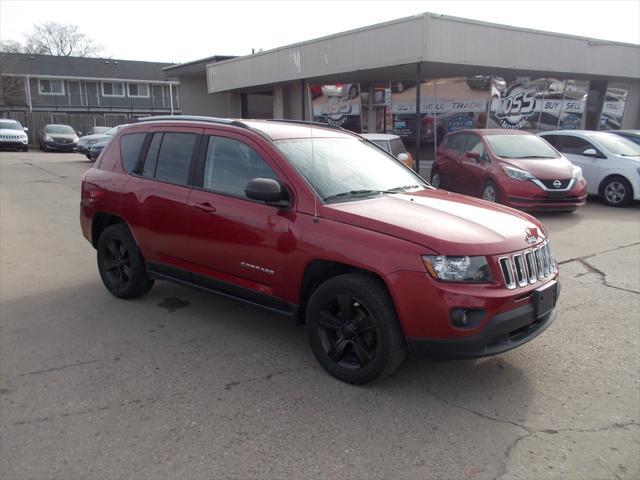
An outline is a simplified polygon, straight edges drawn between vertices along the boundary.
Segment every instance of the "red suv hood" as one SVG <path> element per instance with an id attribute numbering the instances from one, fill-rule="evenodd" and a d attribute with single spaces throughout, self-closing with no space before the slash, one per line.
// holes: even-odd
<path id="1" fill-rule="evenodd" d="M 540 223 L 530 216 L 510 208 L 442 190 L 424 190 L 417 192 L 410 192 L 402 194 L 385 195 L 375 198 L 328 205 L 323 205 L 323 216 L 333 220 L 404 239 L 423 246 L 436 253 L 450 255 L 497 255 L 531 247 L 525 238 L 537 232 L 539 241 L 546 237 L 545 231 Z"/>
<path id="2" fill-rule="evenodd" d="M 528 172 L 537 178 L 544 180 L 564 180 L 572 178 L 573 170 L 573 165 L 564 157 L 553 159 L 501 159 L 501 164 L 507 164 Z"/>

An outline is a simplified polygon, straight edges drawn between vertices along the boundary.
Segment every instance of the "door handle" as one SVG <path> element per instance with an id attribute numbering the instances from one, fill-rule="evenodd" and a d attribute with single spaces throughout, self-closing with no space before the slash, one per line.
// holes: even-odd
<path id="1" fill-rule="evenodd" d="M 211 214 L 216 212 L 216 208 L 213 206 L 208 202 L 205 202 L 201 203 L 197 203 L 193 205 L 193 207 L 205 213 Z"/>

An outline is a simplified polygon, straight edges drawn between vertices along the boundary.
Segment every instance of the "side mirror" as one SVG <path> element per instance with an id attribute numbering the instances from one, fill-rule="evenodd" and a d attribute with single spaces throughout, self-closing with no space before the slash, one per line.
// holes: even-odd
<path id="1" fill-rule="evenodd" d="M 248 182 L 245 191 L 247 198 L 265 202 L 268 204 L 279 207 L 285 207 L 289 205 L 288 196 L 286 190 L 284 190 L 278 181 L 268 178 L 254 178 Z"/>
<path id="2" fill-rule="evenodd" d="M 29 131 L 29 128 L 25 127 L 24 126 L 23 130 L 25 133 Z"/>
<path id="3" fill-rule="evenodd" d="M 468 151 L 464 153 L 465 157 L 473 159 L 477 162 L 479 163 L 480 161 L 480 155 L 478 152 Z"/>
<path id="4" fill-rule="evenodd" d="M 405 163 L 408 161 L 409 157 L 407 153 L 400 153 L 397 157 L 398 160 L 404 163 Z"/>
<path id="5" fill-rule="evenodd" d="M 583 156 L 595 157 L 599 157 L 600 156 L 596 150 L 592 148 L 591 148 L 584 150 L 582 153 Z"/>

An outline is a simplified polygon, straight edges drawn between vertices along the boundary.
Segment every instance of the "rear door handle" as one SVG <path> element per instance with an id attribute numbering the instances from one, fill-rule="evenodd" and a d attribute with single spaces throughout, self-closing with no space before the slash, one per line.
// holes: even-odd
<path id="1" fill-rule="evenodd" d="M 205 202 L 201 203 L 197 203 L 193 205 L 193 207 L 205 213 L 211 214 L 216 212 L 216 208 L 213 206 L 208 202 Z"/>

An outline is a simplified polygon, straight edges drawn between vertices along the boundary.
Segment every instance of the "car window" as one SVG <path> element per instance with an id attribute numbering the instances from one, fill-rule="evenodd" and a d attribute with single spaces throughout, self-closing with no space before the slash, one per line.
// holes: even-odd
<path id="1" fill-rule="evenodd" d="M 65 125 L 48 125 L 44 128 L 45 133 L 60 134 L 66 134 L 71 135 L 76 133 L 72 127 Z"/>
<path id="2" fill-rule="evenodd" d="M 458 134 L 451 137 L 447 145 L 447 149 L 462 153 L 464 150 L 466 142 L 466 135 L 462 134 Z"/>
<path id="3" fill-rule="evenodd" d="M 616 155 L 635 157 L 640 156 L 640 148 L 630 140 L 610 133 L 602 133 L 597 136 L 598 142 L 606 149 L 610 152 Z"/>
<path id="4" fill-rule="evenodd" d="M 542 138 L 549 143 L 558 150 L 560 151 L 560 147 L 562 142 L 562 136 L 558 135 L 545 135 L 540 138 Z"/>
<path id="5" fill-rule="evenodd" d="M 163 133 L 155 133 L 147 151 L 142 174 L 144 177 L 148 177 L 153 178 L 155 175 L 159 150 L 162 141 Z"/>
<path id="6" fill-rule="evenodd" d="M 4 120 L 0 120 L 0 129 L 18 130 L 22 130 L 22 128 L 20 124 L 16 121 L 8 120 L 9 121 Z"/>
<path id="7" fill-rule="evenodd" d="M 146 133 L 135 133 L 122 136 L 120 140 L 120 145 L 121 157 L 124 168 L 129 172 L 133 172 L 137 170 L 139 160 L 140 152 L 146 136 Z"/>
<path id="8" fill-rule="evenodd" d="M 520 135 L 514 134 L 496 134 L 488 134 L 484 137 L 493 152 L 498 156 L 503 158 L 524 159 L 541 159 L 558 158 L 556 151 L 546 142 L 536 135 L 530 134 L 524 134 Z"/>
<path id="9" fill-rule="evenodd" d="M 485 150 L 481 140 L 477 137 L 473 135 L 468 135 L 469 138 L 466 145 L 466 151 L 474 152 L 479 154 L 479 158 L 482 160 L 488 159 L 488 157 L 485 157 Z"/>
<path id="10" fill-rule="evenodd" d="M 573 154 L 580 155 L 586 150 L 592 148 L 597 150 L 593 144 L 586 140 L 582 138 L 574 136 L 564 136 L 562 144 L 559 150 L 563 153 Z"/>
<path id="11" fill-rule="evenodd" d="M 395 156 L 396 157 L 402 153 L 406 153 L 406 150 L 403 143 L 401 139 L 397 138 L 399 139 L 393 139 L 389 141 L 391 154 Z"/>
<path id="12" fill-rule="evenodd" d="M 189 177 L 190 165 L 198 134 L 189 133 L 165 132 L 162 138 L 156 164 L 154 178 L 163 181 L 180 185 L 187 185 Z"/>
<path id="13" fill-rule="evenodd" d="M 383 140 L 370 140 L 370 141 L 386 151 L 389 152 L 389 149 L 388 142 Z"/>
<path id="14" fill-rule="evenodd" d="M 203 180 L 203 188 L 215 192 L 246 198 L 245 189 L 249 181 L 255 178 L 269 178 L 277 180 L 277 176 L 255 150 L 241 141 L 225 137 L 210 136 L 208 141 Z"/>

